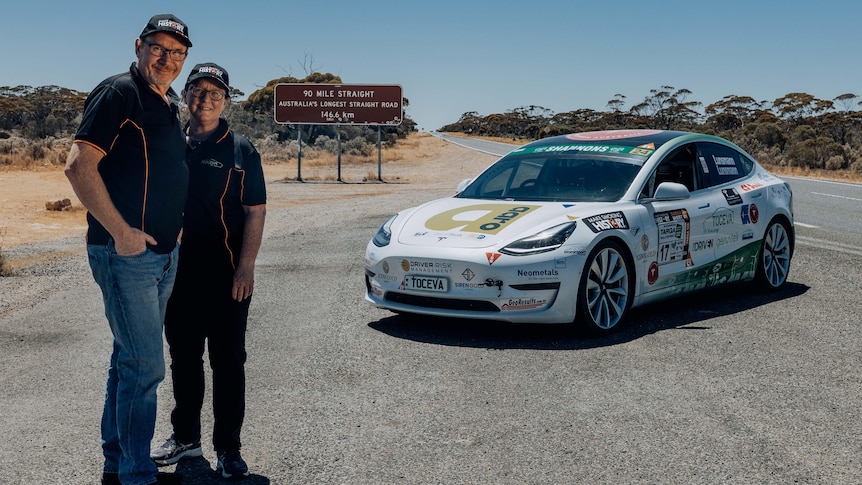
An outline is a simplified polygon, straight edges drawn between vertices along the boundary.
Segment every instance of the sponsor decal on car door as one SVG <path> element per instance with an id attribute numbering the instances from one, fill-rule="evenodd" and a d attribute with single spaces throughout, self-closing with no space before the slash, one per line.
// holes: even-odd
<path id="1" fill-rule="evenodd" d="M 658 291 L 676 293 L 705 286 L 706 269 L 715 259 L 714 247 L 715 245 L 714 234 L 706 229 L 714 207 L 720 203 L 721 196 L 707 191 L 700 191 L 693 194 L 680 205 L 680 201 L 660 202 L 653 203 L 653 217 L 658 241 L 656 256 L 647 273 L 645 292 Z"/>

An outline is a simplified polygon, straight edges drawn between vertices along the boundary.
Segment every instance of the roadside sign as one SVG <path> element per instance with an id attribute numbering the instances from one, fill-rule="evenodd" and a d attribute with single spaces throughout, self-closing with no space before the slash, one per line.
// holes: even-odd
<path id="1" fill-rule="evenodd" d="M 400 125 L 403 119 L 402 90 L 401 85 L 373 85 L 310 83 L 279 83 L 274 86 L 274 115 L 276 123 L 287 124 L 355 124 L 378 125 Z"/>

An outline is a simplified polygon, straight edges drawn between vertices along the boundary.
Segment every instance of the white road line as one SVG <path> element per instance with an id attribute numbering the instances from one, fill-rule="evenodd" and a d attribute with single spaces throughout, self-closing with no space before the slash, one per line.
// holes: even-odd
<path id="1" fill-rule="evenodd" d="M 862 184 L 855 182 L 844 182 L 818 178 L 812 177 L 805 177 L 789 176 L 783 175 L 779 178 L 786 179 L 794 179 L 807 181 L 816 182 L 827 184 L 840 185 L 859 188 Z"/>
<path id="2" fill-rule="evenodd" d="M 819 195 L 823 196 L 836 198 L 849 200 L 856 201 L 862 201 L 862 199 L 858 198 L 843 196 L 836 195 L 816 192 L 811 192 L 811 194 L 815 195 Z"/>
<path id="3" fill-rule="evenodd" d="M 807 228 L 819 228 L 819 226 L 808 224 L 803 223 L 795 221 L 794 224 L 795 226 L 799 226 Z"/>

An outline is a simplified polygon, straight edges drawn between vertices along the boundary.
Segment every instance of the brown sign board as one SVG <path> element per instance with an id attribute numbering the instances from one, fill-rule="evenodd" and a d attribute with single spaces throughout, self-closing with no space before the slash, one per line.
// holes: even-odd
<path id="1" fill-rule="evenodd" d="M 289 124 L 357 124 L 380 125 L 401 125 L 403 117 L 403 104 L 402 89 L 400 85 L 373 85 L 310 83 L 279 83 L 274 86 L 274 114 L 276 123 Z"/>

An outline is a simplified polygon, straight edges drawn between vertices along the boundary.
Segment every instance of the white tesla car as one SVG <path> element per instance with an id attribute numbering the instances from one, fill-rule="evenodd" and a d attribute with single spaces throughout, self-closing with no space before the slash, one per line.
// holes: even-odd
<path id="1" fill-rule="evenodd" d="M 552 323 L 579 322 L 599 333 L 616 329 L 633 306 L 721 284 L 753 280 L 766 289 L 777 289 L 787 281 L 794 244 L 792 194 L 789 185 L 764 169 L 749 154 L 723 138 L 693 133 L 657 130 L 618 130 L 570 134 L 542 139 L 517 148 L 485 169 L 476 178 L 459 183 L 456 195 L 400 211 L 384 222 L 367 246 L 365 258 L 366 300 L 394 312 L 518 322 Z"/>

